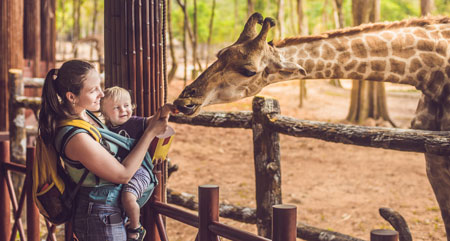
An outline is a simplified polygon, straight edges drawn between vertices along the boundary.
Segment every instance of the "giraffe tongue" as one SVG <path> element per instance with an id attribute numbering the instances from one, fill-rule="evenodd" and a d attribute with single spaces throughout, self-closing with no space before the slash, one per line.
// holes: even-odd
<path id="1" fill-rule="evenodd" d="M 177 109 L 181 112 L 187 115 L 191 115 L 195 112 L 197 105 L 187 105 L 185 106 L 177 105 Z"/>

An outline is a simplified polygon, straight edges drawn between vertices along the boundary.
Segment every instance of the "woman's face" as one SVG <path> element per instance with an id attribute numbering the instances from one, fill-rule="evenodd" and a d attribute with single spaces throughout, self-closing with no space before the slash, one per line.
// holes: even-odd
<path id="1" fill-rule="evenodd" d="M 80 91 L 80 93 L 75 99 L 75 111 L 78 112 L 77 109 L 80 110 L 98 111 L 100 107 L 100 100 L 104 95 L 100 85 L 101 81 L 99 74 L 96 70 L 92 69 L 88 73 L 85 77 L 85 79 L 83 82 L 83 86 Z"/>

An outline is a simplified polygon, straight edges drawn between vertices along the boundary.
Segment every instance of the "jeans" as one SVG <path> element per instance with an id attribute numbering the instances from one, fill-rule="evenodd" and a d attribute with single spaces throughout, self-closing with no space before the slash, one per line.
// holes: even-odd
<path id="1" fill-rule="evenodd" d="M 126 231 L 124 225 L 124 213 L 120 208 L 104 204 L 94 203 L 80 197 L 76 199 L 76 204 L 75 214 L 73 218 L 73 231 L 79 241 L 126 241 Z"/>

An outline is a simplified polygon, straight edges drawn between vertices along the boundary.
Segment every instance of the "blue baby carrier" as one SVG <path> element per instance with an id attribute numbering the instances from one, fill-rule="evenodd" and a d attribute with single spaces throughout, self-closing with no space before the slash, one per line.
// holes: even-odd
<path id="1" fill-rule="evenodd" d="M 115 206 L 120 206 L 120 195 L 122 187 L 122 184 L 115 184 L 100 178 L 89 172 L 81 184 L 80 195 L 87 195 L 90 201 Z M 72 126 L 63 126 L 58 129 L 55 141 L 55 147 L 57 152 L 61 154 L 63 160 L 65 165 L 64 167 L 66 171 L 75 183 L 78 183 L 82 178 L 83 174 L 86 170 L 80 162 L 71 160 L 65 156 L 64 152 L 65 146 L 72 136 L 79 133 L 89 133 L 85 129 Z M 100 143 L 114 156 L 116 156 L 120 148 L 130 151 L 133 147 L 135 143 L 135 139 L 122 136 L 107 129 L 107 127 L 92 113 L 87 110 L 87 114 L 97 122 L 102 128 L 95 128 L 101 133 L 101 139 Z M 158 181 L 152 171 L 153 169 L 152 159 L 148 152 L 147 152 L 141 165 L 150 173 L 151 180 L 150 184 L 139 199 L 137 201 L 141 208 L 149 199 Z"/>

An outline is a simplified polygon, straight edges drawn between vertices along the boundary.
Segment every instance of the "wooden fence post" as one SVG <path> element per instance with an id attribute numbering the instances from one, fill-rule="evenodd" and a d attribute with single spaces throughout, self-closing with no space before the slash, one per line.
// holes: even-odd
<path id="1" fill-rule="evenodd" d="M 27 211 L 27 241 L 40 241 L 40 230 L 39 215 L 39 211 L 36 206 L 33 199 L 32 193 L 33 185 L 33 181 L 32 172 L 33 164 L 36 160 L 35 159 L 35 148 L 28 146 L 26 156 L 27 154 L 26 163 L 26 180 L 28 180 L 26 184 L 26 191 L 27 191 L 26 195 L 27 201 L 26 199 Z"/>
<path id="2" fill-rule="evenodd" d="M 273 208 L 272 231 L 272 241 L 296 241 L 297 233 L 297 213 L 296 215 L 297 210 L 296 206 L 292 205 L 274 205 Z"/>
<path id="3" fill-rule="evenodd" d="M 198 213 L 199 217 L 199 228 L 198 241 L 214 241 L 219 240 L 219 237 L 213 233 L 209 229 L 209 225 L 214 221 L 219 221 L 219 187 L 216 185 L 201 185 L 198 189 L 199 209 Z"/>
<path id="4" fill-rule="evenodd" d="M 377 230 L 372 230 L 370 236 L 370 241 L 398 241 L 399 239 L 399 235 L 397 231 L 392 230 L 380 229 L 375 229 Z"/>
<path id="5" fill-rule="evenodd" d="M 147 231 L 147 234 L 144 240 L 147 241 L 161 241 L 160 234 L 158 231 L 157 226 L 157 219 L 156 221 L 155 217 L 159 216 L 155 214 L 156 211 L 151 209 L 151 205 L 150 207 L 152 201 L 161 201 L 161 196 L 162 188 L 161 190 L 162 185 L 161 170 L 158 170 L 160 166 L 159 165 L 156 165 L 153 172 L 158 180 L 159 182 L 154 191 L 153 192 L 150 202 L 147 203 L 143 208 L 143 212 L 142 218 L 144 227 Z"/>
<path id="6" fill-rule="evenodd" d="M 9 91 L 10 95 L 9 102 L 9 124 L 10 146 L 10 154 L 11 162 L 25 164 L 26 156 L 26 139 L 25 116 L 25 108 L 16 108 L 15 103 L 15 96 L 24 96 L 24 84 L 23 80 L 22 71 L 18 69 L 10 69 L 8 74 L 9 84 Z"/>
<path id="7" fill-rule="evenodd" d="M 0 144 L 0 240 L 9 240 L 11 233 L 11 215 L 10 198 L 7 185 L 6 178 L 6 169 L 3 164 L 9 162 L 10 155 L 9 152 L 9 141 L 2 141 Z"/>
<path id="8" fill-rule="evenodd" d="M 278 101 L 274 99 L 267 99 L 263 97 L 255 97 L 252 104 L 253 114 L 252 131 L 253 129 L 254 159 L 255 171 L 256 193 L 256 205 L 257 225 L 258 235 L 271 239 L 272 211 L 272 206 L 278 204 L 282 204 L 281 187 L 280 151 L 279 134 L 266 127 L 266 123 L 270 122 L 273 115 L 280 114 L 280 110 Z"/>

